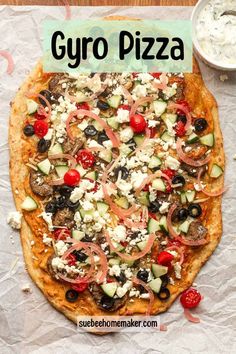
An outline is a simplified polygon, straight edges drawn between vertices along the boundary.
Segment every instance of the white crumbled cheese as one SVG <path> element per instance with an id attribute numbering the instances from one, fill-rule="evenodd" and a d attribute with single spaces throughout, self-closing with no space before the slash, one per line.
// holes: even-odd
<path id="1" fill-rule="evenodd" d="M 52 259 L 52 263 L 51 263 L 54 270 L 62 271 L 65 267 L 65 262 L 67 261 L 63 261 L 60 257 L 55 257 Z"/>
<path id="2" fill-rule="evenodd" d="M 175 275 L 177 279 L 181 279 L 181 269 L 182 269 L 180 264 L 178 263 L 180 262 L 176 262 L 174 265 L 174 267 Z"/>
<path id="3" fill-rule="evenodd" d="M 77 201 L 81 199 L 84 193 L 84 190 L 80 187 L 76 187 L 72 192 L 70 196 L 70 200 L 72 203 L 76 203 Z"/>
<path id="4" fill-rule="evenodd" d="M 145 299 L 149 299 L 150 296 L 149 293 L 142 293 L 144 294 L 140 294 L 139 298 Z"/>
<path id="5" fill-rule="evenodd" d="M 165 202 L 165 200 L 160 207 L 159 210 L 159 212 L 162 214 L 167 213 L 169 208 L 170 203 L 169 202 Z"/>
<path id="6" fill-rule="evenodd" d="M 52 240 L 52 238 L 48 237 L 48 236 L 45 232 L 43 235 L 43 243 L 47 245 L 47 246 L 51 246 Z"/>
<path id="7" fill-rule="evenodd" d="M 129 122 L 129 111 L 124 109 L 118 109 L 117 114 L 117 122 L 122 123 Z"/>
<path id="8" fill-rule="evenodd" d="M 159 125 L 159 121 L 150 119 L 148 121 L 148 127 L 150 128 L 157 127 L 155 126 Z"/>
<path id="9" fill-rule="evenodd" d="M 44 137 L 45 140 L 51 140 L 52 138 L 53 133 L 53 129 L 51 128 L 49 128 L 47 133 Z"/>
<path id="10" fill-rule="evenodd" d="M 139 80 L 143 83 L 141 84 L 149 83 L 152 79 L 153 81 L 154 77 L 148 73 L 139 73 L 137 77 L 138 77 L 138 81 Z"/>
<path id="11" fill-rule="evenodd" d="M 120 86 L 116 87 L 113 91 L 113 94 L 116 95 L 124 95 L 124 92 L 122 86 Z"/>
<path id="12" fill-rule="evenodd" d="M 53 231 L 52 216 L 54 214 L 50 213 L 43 212 L 40 216 L 42 217 L 47 224 L 48 226 L 49 231 Z"/>
<path id="13" fill-rule="evenodd" d="M 16 229 L 20 229 L 21 227 L 22 214 L 21 213 L 17 211 L 13 211 L 8 213 L 7 222 L 12 228 Z"/>
<path id="14" fill-rule="evenodd" d="M 136 86 L 132 91 L 132 96 L 135 100 L 138 97 L 139 98 L 148 96 L 147 95 L 147 89 L 146 85 L 140 85 L 140 84 Z"/>
<path id="15" fill-rule="evenodd" d="M 120 140 L 125 143 L 129 141 L 131 139 L 132 139 L 134 134 L 132 128 L 130 127 L 128 127 L 126 128 L 122 130 L 121 129 L 120 136 Z"/>
<path id="16" fill-rule="evenodd" d="M 113 144 L 111 140 L 107 140 L 103 142 L 103 146 L 107 149 L 111 149 L 113 146 Z"/>
<path id="17" fill-rule="evenodd" d="M 97 147 L 101 147 L 100 143 L 99 145 L 97 141 L 92 139 L 93 140 L 87 141 L 87 144 L 90 149 L 91 148 Z"/>
<path id="18" fill-rule="evenodd" d="M 89 211 L 93 209 L 94 207 L 94 205 L 90 202 L 86 200 L 82 202 L 81 203 L 82 208 L 86 211 Z"/>
<path id="19" fill-rule="evenodd" d="M 80 130 L 84 131 L 88 125 L 88 123 L 86 119 L 84 119 L 84 121 L 83 119 L 81 123 L 77 125 Z"/>
<path id="20" fill-rule="evenodd" d="M 206 185 L 201 182 L 200 181 L 200 186 L 199 183 L 194 183 L 194 187 L 196 191 L 200 191 L 205 188 Z"/>
<path id="21" fill-rule="evenodd" d="M 150 186 L 149 189 L 149 198 L 150 202 L 152 202 L 156 200 L 156 190 L 154 189 Z"/>
<path id="22" fill-rule="evenodd" d="M 128 280 L 122 287 L 118 286 L 120 287 L 117 287 L 116 293 L 118 297 L 122 298 L 128 291 L 130 289 L 131 289 L 132 286 L 132 282 Z"/>
<path id="23" fill-rule="evenodd" d="M 133 185 L 134 189 L 136 189 L 140 186 L 144 179 L 148 176 L 147 173 L 143 173 L 140 170 L 132 172 L 131 177 L 131 184 Z"/>
<path id="24" fill-rule="evenodd" d="M 86 223 L 89 223 L 93 221 L 93 216 L 89 214 L 86 214 L 84 217 L 83 221 Z"/>
<path id="25" fill-rule="evenodd" d="M 228 75 L 227 74 L 224 74 L 220 75 L 220 81 L 224 82 L 225 81 L 229 79 Z"/>
<path id="26" fill-rule="evenodd" d="M 74 215 L 74 220 L 76 223 L 77 227 L 79 227 L 81 223 L 81 216 L 79 211 L 76 211 Z"/>
<path id="27" fill-rule="evenodd" d="M 127 279 L 131 279 L 133 276 L 133 274 L 130 268 L 128 268 L 124 270 L 125 275 Z"/>
<path id="28" fill-rule="evenodd" d="M 132 288 L 129 293 L 129 297 L 138 297 L 140 295 L 140 291 L 135 288 Z"/>
<path id="29" fill-rule="evenodd" d="M 116 182 L 117 187 L 123 192 L 127 193 L 131 191 L 133 187 L 131 183 L 127 182 L 124 180 L 120 178 L 120 180 L 119 178 Z"/>
<path id="30" fill-rule="evenodd" d="M 56 250 L 58 255 L 61 256 L 67 251 L 67 245 L 63 242 L 65 241 L 59 240 L 55 245 Z"/>
<path id="31" fill-rule="evenodd" d="M 167 156 L 166 161 L 165 159 L 165 163 L 166 167 L 174 170 L 178 170 L 180 166 L 180 162 L 176 159 L 171 156 Z"/>
<path id="32" fill-rule="evenodd" d="M 99 74 L 95 74 L 93 77 L 88 80 L 87 81 L 87 87 L 94 93 L 95 93 L 101 90 L 102 86 L 102 82 L 101 82 Z"/>
<path id="33" fill-rule="evenodd" d="M 112 233 L 113 237 L 114 240 L 118 242 L 123 241 L 125 241 L 126 237 L 126 230 L 125 226 L 121 225 L 119 225 L 115 227 Z"/>
<path id="34" fill-rule="evenodd" d="M 119 276 L 121 272 L 121 269 L 119 265 L 113 265 L 109 270 L 109 275 L 111 276 L 116 275 L 114 276 Z"/>

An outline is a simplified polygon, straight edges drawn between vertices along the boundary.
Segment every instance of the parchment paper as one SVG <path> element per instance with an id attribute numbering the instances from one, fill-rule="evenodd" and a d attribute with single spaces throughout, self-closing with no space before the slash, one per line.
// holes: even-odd
<path id="1" fill-rule="evenodd" d="M 162 315 L 160 320 L 168 326 L 168 331 L 149 334 L 136 333 L 107 335 L 103 337 L 77 333 L 76 326 L 51 307 L 27 275 L 24 265 L 18 231 L 14 232 L 6 223 L 6 214 L 14 209 L 8 174 L 8 148 L 7 143 L 9 104 L 19 86 L 36 63 L 42 52 L 41 42 L 42 38 L 41 26 L 44 19 L 63 19 L 65 15 L 65 7 L 20 7 L 1 6 L 0 11 L 0 49 L 7 49 L 12 53 L 16 68 L 11 76 L 7 75 L 5 61 L 0 58 L 0 164 L 0 341 L 0 353 L 68 354 L 79 353 L 165 353 L 169 354 L 206 353 L 236 353 L 235 333 L 236 321 L 236 232 L 235 227 L 236 205 L 235 197 L 236 163 L 232 158 L 236 151 L 236 73 L 229 73 L 229 80 L 222 82 L 218 79 L 221 73 L 202 64 L 203 77 L 219 103 L 221 127 L 223 131 L 227 161 L 226 170 L 226 183 L 230 188 L 223 201 L 224 234 L 219 247 L 196 279 L 197 287 L 204 296 L 204 302 L 193 312 L 201 318 L 201 324 L 191 324 L 183 317 L 183 312 L 178 300 L 167 313 Z M 128 15 L 141 18 L 164 19 L 188 19 L 193 8 L 185 7 L 160 7 L 152 8 L 148 7 L 116 8 L 103 7 L 83 8 L 72 8 L 73 18 L 99 17 L 112 14 Z M 22 287 L 29 283 L 33 293 L 27 294 L 22 292 Z"/>

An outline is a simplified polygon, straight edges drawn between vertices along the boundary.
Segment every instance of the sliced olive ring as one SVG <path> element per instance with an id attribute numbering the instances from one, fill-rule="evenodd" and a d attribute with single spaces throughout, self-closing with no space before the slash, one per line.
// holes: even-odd
<path id="1" fill-rule="evenodd" d="M 112 308 L 114 304 L 114 301 L 116 301 L 112 298 L 106 295 L 103 295 L 100 301 L 101 306 L 105 309 L 108 310 Z"/>
<path id="2" fill-rule="evenodd" d="M 161 288 L 163 288 L 161 289 L 166 288 L 166 286 L 167 286 L 169 282 L 169 278 L 167 274 L 160 276 L 160 278 L 162 281 Z"/>
<path id="3" fill-rule="evenodd" d="M 188 209 L 184 208 L 180 208 L 177 212 L 177 219 L 180 221 L 185 221 L 187 218 L 189 214 Z"/>
<path id="4" fill-rule="evenodd" d="M 157 294 L 157 297 L 161 300 L 167 300 L 170 296 L 170 290 L 169 292 L 168 288 L 161 288 L 160 292 Z"/>
<path id="5" fill-rule="evenodd" d="M 67 301 L 72 303 L 76 301 L 78 299 L 79 295 L 77 291 L 72 289 L 71 289 L 67 291 L 65 295 L 65 297 Z"/>
<path id="6" fill-rule="evenodd" d="M 177 175 L 172 179 L 172 183 L 173 185 L 177 185 L 181 184 L 179 185 L 183 186 L 185 185 L 185 178 L 181 175 Z"/>
<path id="7" fill-rule="evenodd" d="M 148 278 L 149 274 L 147 270 L 139 270 L 137 274 L 137 278 L 145 282 L 149 281 L 148 280 Z"/>
<path id="8" fill-rule="evenodd" d="M 199 217 L 202 213 L 202 209 L 200 205 L 198 204 L 190 204 L 188 208 L 189 214 L 191 217 L 195 218 Z"/>
<path id="9" fill-rule="evenodd" d="M 83 262 L 87 259 L 87 255 L 81 251 L 75 251 L 77 250 L 73 251 L 73 255 L 75 256 L 77 261 L 82 262 Z"/>
<path id="10" fill-rule="evenodd" d="M 205 130 L 208 124 L 206 120 L 203 118 L 200 118 L 196 119 L 194 123 L 195 131 L 197 132 L 201 132 Z"/>
<path id="11" fill-rule="evenodd" d="M 90 137 L 94 137 L 98 132 L 96 128 L 92 125 L 88 125 L 84 130 L 85 135 L 89 137 L 90 135 Z"/>
<path id="12" fill-rule="evenodd" d="M 159 201 L 156 200 L 156 201 L 151 202 L 148 208 L 148 209 L 151 213 L 155 213 L 159 211 L 161 205 Z"/>
<path id="13" fill-rule="evenodd" d="M 34 129 L 33 125 L 29 124 L 25 126 L 23 130 L 24 134 L 24 135 L 30 137 L 28 136 L 33 136 L 35 132 L 34 133 Z"/>
<path id="14" fill-rule="evenodd" d="M 114 172 L 116 179 L 120 176 L 118 175 L 121 175 L 121 179 L 125 180 L 127 179 L 129 175 L 129 171 L 126 167 L 122 166 L 120 166 L 116 168 Z"/>

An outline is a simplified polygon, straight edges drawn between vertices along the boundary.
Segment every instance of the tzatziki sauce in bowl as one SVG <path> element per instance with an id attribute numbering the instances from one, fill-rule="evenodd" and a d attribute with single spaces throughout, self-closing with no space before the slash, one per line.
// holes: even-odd
<path id="1" fill-rule="evenodd" d="M 236 14 L 236 0 L 200 0 L 194 9 L 192 16 L 193 30 L 193 43 L 195 51 L 199 54 L 202 59 L 210 65 L 216 68 L 224 70 L 236 70 L 236 16 L 232 14 L 234 10 Z M 232 13 L 226 14 L 223 13 L 229 11 Z"/>

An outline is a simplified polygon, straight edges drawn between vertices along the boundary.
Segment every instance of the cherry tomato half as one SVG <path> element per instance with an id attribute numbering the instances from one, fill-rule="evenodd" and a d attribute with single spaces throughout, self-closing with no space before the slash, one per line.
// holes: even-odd
<path id="1" fill-rule="evenodd" d="M 86 169 L 90 168 L 94 165 L 95 161 L 95 157 L 94 156 L 90 151 L 83 149 L 84 150 L 80 150 L 78 154 L 76 159 L 78 163 L 80 163 L 84 169 Z"/>
<path id="2" fill-rule="evenodd" d="M 77 109 L 90 110 L 90 108 L 87 102 L 82 102 L 84 103 L 76 103 L 76 107 Z"/>
<path id="3" fill-rule="evenodd" d="M 72 285 L 72 289 L 78 291 L 76 292 L 80 292 L 80 293 L 84 291 L 88 288 L 88 283 L 84 282 L 85 283 L 75 284 L 77 285 Z"/>
<path id="4" fill-rule="evenodd" d="M 131 109 L 131 107 L 129 105 L 123 104 L 119 106 L 118 109 L 121 109 L 130 111 Z"/>
<path id="5" fill-rule="evenodd" d="M 68 265 L 71 266 L 75 265 L 77 260 L 76 261 L 76 256 L 72 254 L 69 254 L 67 258 Z"/>
<path id="6" fill-rule="evenodd" d="M 66 238 L 71 236 L 71 231 L 67 228 L 58 228 L 60 229 L 56 229 L 53 234 L 54 234 L 54 239 L 57 240 L 57 239 L 61 240 L 65 240 Z"/>
<path id="7" fill-rule="evenodd" d="M 48 123 L 42 120 L 37 120 L 36 122 L 35 120 L 34 127 L 34 131 L 37 136 L 41 138 L 43 137 L 47 134 L 48 130 Z"/>
<path id="8" fill-rule="evenodd" d="M 46 115 L 40 112 L 36 112 L 34 115 L 34 117 L 38 120 L 42 120 L 46 118 Z"/>
<path id="9" fill-rule="evenodd" d="M 183 137 L 184 136 L 186 132 L 185 125 L 182 121 L 178 121 L 176 124 L 175 129 L 174 127 L 177 136 L 179 137 Z"/>
<path id="10" fill-rule="evenodd" d="M 197 307 L 200 302 L 202 298 L 201 295 L 196 289 L 191 288 L 183 292 L 180 298 L 180 301 L 183 307 L 186 308 L 193 308 Z"/>
<path id="11" fill-rule="evenodd" d="M 130 125 L 133 130 L 135 133 L 139 133 L 144 132 L 145 128 L 146 130 L 147 124 L 145 119 L 142 115 L 138 114 L 134 114 L 130 119 Z"/>
<path id="12" fill-rule="evenodd" d="M 190 107 L 187 101 L 183 100 L 177 100 L 176 103 L 181 105 L 188 109 L 188 111 L 190 111 Z M 175 112 L 179 115 L 184 114 L 184 112 L 180 109 L 179 109 Z"/>
<path id="13" fill-rule="evenodd" d="M 69 186 L 74 186 L 78 185 L 78 184 L 80 180 L 80 174 L 77 170 L 73 169 L 72 169 L 68 171 L 67 171 L 64 176 L 64 183 Z"/>
<path id="14" fill-rule="evenodd" d="M 169 168 L 161 171 L 171 179 L 175 176 L 175 171 Z"/>
<path id="15" fill-rule="evenodd" d="M 158 264 L 166 266 L 168 266 L 170 263 L 174 258 L 174 256 L 170 253 L 166 251 L 161 251 L 163 252 L 160 252 L 157 258 Z"/>
<path id="16" fill-rule="evenodd" d="M 150 73 L 153 77 L 159 79 L 159 77 L 160 77 L 162 73 L 160 72 L 156 72 L 158 73 Z"/>

